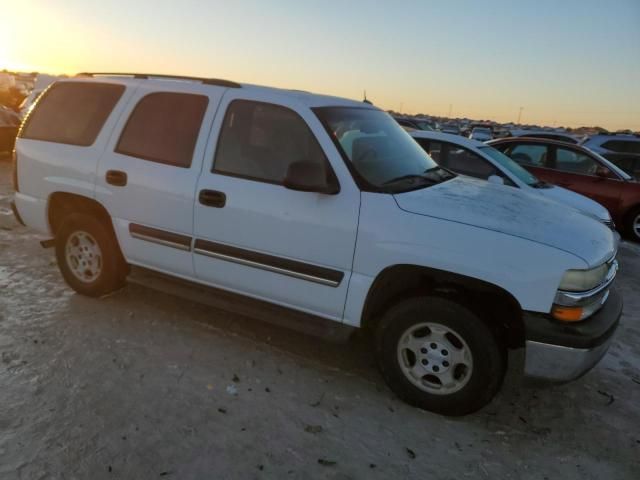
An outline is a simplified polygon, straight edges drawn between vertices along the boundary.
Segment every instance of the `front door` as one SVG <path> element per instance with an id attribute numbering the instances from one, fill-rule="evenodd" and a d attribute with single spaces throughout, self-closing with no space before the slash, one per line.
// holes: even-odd
<path id="1" fill-rule="evenodd" d="M 598 202 L 612 212 L 617 211 L 619 207 L 620 195 L 624 183 L 605 166 L 587 154 L 578 150 L 557 146 L 554 154 L 551 158 L 550 165 L 555 171 L 557 184 L 571 190 L 586 196 Z"/>
<path id="2" fill-rule="evenodd" d="M 289 167 L 293 162 L 313 162 L 323 166 L 328 179 L 337 175 L 328 160 L 333 163 L 342 161 L 318 120 L 308 108 L 298 110 L 259 101 L 232 97 L 232 92 L 223 102 L 212 131 L 212 141 L 197 188 L 198 196 L 195 206 L 195 230 L 194 261 L 197 278 L 209 284 L 337 320 L 342 318 L 354 253 L 361 192 L 354 183 L 338 176 L 340 187 L 336 195 L 292 190 L 282 186 Z M 318 137 L 312 132 L 310 125 L 323 134 Z"/>

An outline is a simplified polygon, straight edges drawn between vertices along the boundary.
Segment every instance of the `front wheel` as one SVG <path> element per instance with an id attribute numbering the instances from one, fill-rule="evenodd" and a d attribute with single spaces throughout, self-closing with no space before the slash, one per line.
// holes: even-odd
<path id="1" fill-rule="evenodd" d="M 636 241 L 640 241 L 640 207 L 635 207 L 627 216 L 626 229 L 631 238 Z"/>
<path id="2" fill-rule="evenodd" d="M 456 416 L 474 412 L 490 402 L 501 386 L 506 367 L 505 352 L 490 329 L 483 323 L 479 317 L 465 307 L 453 301 L 438 297 L 420 297 L 405 300 L 388 310 L 381 320 L 376 335 L 377 358 L 382 374 L 390 388 L 402 399 L 412 405 L 441 414 Z"/>
<path id="3" fill-rule="evenodd" d="M 94 217 L 84 214 L 71 214 L 65 219 L 56 235 L 56 257 L 59 268 L 67 284 L 80 294 L 95 297 L 101 296 L 112 292 L 123 286 L 126 275 L 124 262 L 116 239 L 111 229 Z"/>

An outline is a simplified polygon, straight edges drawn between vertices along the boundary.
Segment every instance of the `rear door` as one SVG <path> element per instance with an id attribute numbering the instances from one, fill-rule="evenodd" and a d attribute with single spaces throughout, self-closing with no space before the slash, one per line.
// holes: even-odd
<path id="1" fill-rule="evenodd" d="M 567 147 L 554 146 L 549 166 L 556 170 L 557 184 L 571 190 L 584 195 L 600 203 L 612 212 L 618 211 L 620 196 L 624 182 L 618 178 L 616 174 L 591 156 L 581 151 Z M 597 175 L 598 170 L 602 171 L 605 176 Z"/>
<path id="2" fill-rule="evenodd" d="M 264 97 L 257 93 L 228 91 L 212 129 L 212 139 L 198 185 L 198 200 L 195 206 L 195 238 L 194 259 L 197 278 L 209 284 L 336 320 L 342 318 L 354 255 L 360 200 L 360 193 L 332 142 L 311 110 L 304 106 L 270 103 L 271 97 Z M 338 194 L 328 194 L 290 190 L 282 185 L 289 165 L 299 161 L 313 162 L 324 166 L 327 177 L 336 176 L 340 185 Z"/>
<path id="3" fill-rule="evenodd" d="M 193 229 L 193 210 L 195 186 L 201 170 L 207 135 L 225 88 L 175 81 L 142 81 L 126 107 L 99 163 L 97 174 L 96 196 L 112 215 L 115 229 L 123 252 L 129 262 L 178 275 L 192 277 L 194 272 L 191 248 Z"/>

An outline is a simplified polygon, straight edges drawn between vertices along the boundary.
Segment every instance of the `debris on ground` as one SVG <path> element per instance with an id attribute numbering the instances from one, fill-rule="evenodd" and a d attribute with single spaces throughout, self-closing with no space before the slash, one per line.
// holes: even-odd
<path id="1" fill-rule="evenodd" d="M 237 396 L 238 392 L 237 388 L 236 386 L 232 384 L 233 385 L 228 385 L 226 388 L 226 392 L 230 395 Z"/>
<path id="2" fill-rule="evenodd" d="M 306 431 L 304 432 L 315 434 L 321 433 L 323 431 L 323 427 L 319 425 L 307 425 L 304 430 Z"/>

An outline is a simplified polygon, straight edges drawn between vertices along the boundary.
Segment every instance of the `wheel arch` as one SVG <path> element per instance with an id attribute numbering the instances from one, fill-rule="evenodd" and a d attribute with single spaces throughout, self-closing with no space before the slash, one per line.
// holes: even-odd
<path id="1" fill-rule="evenodd" d="M 96 217 L 102 221 L 113 231 L 113 226 L 110 215 L 104 206 L 94 199 L 81 195 L 65 192 L 54 192 L 48 197 L 47 217 L 50 231 L 54 237 L 58 231 L 65 217 L 73 213 L 84 213 Z"/>
<path id="2" fill-rule="evenodd" d="M 427 267 L 407 264 L 398 264 L 386 268 L 378 274 L 367 293 L 360 323 L 364 329 L 370 331 L 375 329 L 381 317 L 388 308 L 405 298 L 423 295 L 437 295 L 454 299 L 472 310 L 498 335 L 501 342 L 509 348 L 519 348 L 524 346 L 525 334 L 521 306 L 515 297 L 503 288 L 485 281 L 455 273 Z"/>

